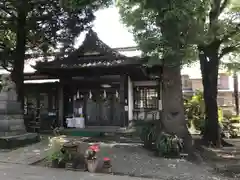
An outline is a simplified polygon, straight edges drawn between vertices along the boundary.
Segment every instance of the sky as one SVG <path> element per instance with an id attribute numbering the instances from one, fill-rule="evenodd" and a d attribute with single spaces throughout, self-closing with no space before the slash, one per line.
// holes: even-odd
<path id="1" fill-rule="evenodd" d="M 102 41 L 108 45 L 113 48 L 118 47 L 123 47 L 136 46 L 133 35 L 128 31 L 127 27 L 125 27 L 121 21 L 121 20 L 120 16 L 116 7 L 110 7 L 110 8 L 99 10 L 96 14 L 96 19 L 94 23 L 94 31 L 97 32 L 98 36 Z M 187 67 L 182 70 L 182 74 L 188 74 L 193 78 L 201 78 L 200 68 L 199 67 L 199 63 L 195 65 L 190 67 Z M 84 34 L 77 39 L 76 46 L 77 47 L 80 45 L 84 38 Z M 138 55 L 141 53 L 137 52 L 125 52 L 124 54 L 128 56 L 133 56 Z"/>
<path id="2" fill-rule="evenodd" d="M 103 41 L 112 48 L 119 47 L 135 46 L 136 44 L 132 35 L 122 23 L 121 24 L 120 16 L 116 7 L 111 7 L 109 8 L 100 10 L 95 13 L 96 17 L 96 19 L 94 23 L 94 31 L 96 31 L 100 39 Z M 79 46 L 80 42 L 76 44 Z"/>

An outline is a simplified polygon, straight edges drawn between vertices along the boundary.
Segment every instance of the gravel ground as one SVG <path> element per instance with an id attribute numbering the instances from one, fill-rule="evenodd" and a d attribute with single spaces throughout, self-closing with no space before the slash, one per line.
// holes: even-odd
<path id="1" fill-rule="evenodd" d="M 183 159 L 168 159 L 156 157 L 152 156 L 152 152 L 147 151 L 140 146 L 129 146 L 117 145 L 112 148 L 112 155 L 111 153 L 113 168 L 113 172 L 117 174 L 122 174 L 134 176 L 139 177 L 157 178 L 168 179 L 174 179 L 179 180 L 183 179 L 192 180 L 226 180 L 231 178 L 222 177 L 215 175 L 209 171 L 212 170 L 205 165 L 199 165 L 193 164 Z"/>
<path id="2" fill-rule="evenodd" d="M 101 152 L 98 156 L 106 157 L 110 157 L 112 161 L 113 170 L 113 174 L 118 175 L 127 175 L 136 177 L 140 178 L 162 179 L 167 180 L 231 180 L 235 178 L 229 178 L 214 174 L 211 168 L 204 164 L 200 165 L 193 164 L 183 159 L 169 159 L 161 158 L 153 156 L 153 153 L 144 149 L 140 144 L 134 143 L 125 143 L 127 144 L 119 143 L 114 143 L 100 143 L 101 147 Z M 85 151 L 89 144 L 86 142 L 81 142 L 81 151 Z M 40 165 L 44 165 L 41 162 Z"/>

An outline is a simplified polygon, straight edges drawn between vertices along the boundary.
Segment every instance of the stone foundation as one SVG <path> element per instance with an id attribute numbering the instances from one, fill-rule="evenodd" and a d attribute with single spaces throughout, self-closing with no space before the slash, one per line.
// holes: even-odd
<path id="1" fill-rule="evenodd" d="M 34 143 L 39 141 L 39 135 L 35 133 L 27 133 L 25 127 L 23 115 L 23 113 L 21 109 L 21 105 L 18 101 L 17 103 L 15 96 L 14 98 L 14 93 L 1 92 L 0 95 L 0 148 L 6 149 L 10 149 L 15 148 L 29 144 Z"/>
<path id="2" fill-rule="evenodd" d="M 25 134 L 12 135 L 8 136 L 4 136 L 0 137 L 0 148 L 3 149 L 13 149 L 19 147 L 25 146 L 26 145 L 35 143 L 40 141 L 40 138 L 38 134 L 34 133 L 23 133 Z"/>

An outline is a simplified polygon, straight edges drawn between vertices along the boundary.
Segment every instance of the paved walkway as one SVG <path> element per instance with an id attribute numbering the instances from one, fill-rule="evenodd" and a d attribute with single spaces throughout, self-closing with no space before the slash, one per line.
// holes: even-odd
<path id="1" fill-rule="evenodd" d="M 79 172 L 67 171 L 59 169 L 52 169 L 34 166 L 23 165 L 15 164 L 6 164 L 0 163 L 0 175 L 1 179 L 8 180 L 114 180 L 139 180 L 143 178 L 138 178 L 137 178 L 125 176 L 116 176 L 100 174 L 92 174 L 84 172 Z M 148 179 L 144 178 L 144 180 L 151 180 L 149 179 Z"/>
<path id="2" fill-rule="evenodd" d="M 42 141 L 36 144 L 31 145 L 14 150 L 8 151 L 0 151 L 0 162 L 5 163 L 22 164 L 29 165 L 40 160 L 41 160 L 47 156 L 48 143 L 48 139 L 46 138 L 45 137 Z"/>

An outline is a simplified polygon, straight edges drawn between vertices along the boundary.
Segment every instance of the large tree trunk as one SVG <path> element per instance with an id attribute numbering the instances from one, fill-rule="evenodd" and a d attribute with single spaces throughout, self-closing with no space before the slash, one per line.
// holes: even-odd
<path id="1" fill-rule="evenodd" d="M 204 142 L 208 145 L 212 144 L 213 145 L 217 147 L 221 147 L 221 140 L 219 124 L 218 119 L 218 107 L 217 103 L 218 83 L 218 73 L 219 65 L 218 50 L 217 46 L 213 46 L 203 47 L 199 47 L 199 54 L 200 62 L 202 77 L 203 88 L 204 92 L 203 92 L 205 104 L 205 111 L 206 115 L 204 132 L 203 137 Z"/>
<path id="2" fill-rule="evenodd" d="M 187 126 L 187 122 L 185 119 L 184 111 L 183 96 L 182 92 L 181 75 L 181 71 L 180 66 L 176 67 L 163 67 L 163 73 L 162 78 L 163 76 L 162 100 L 163 106 L 162 119 L 162 123 L 164 131 L 171 134 L 175 134 L 179 137 L 183 138 L 184 142 L 185 149 L 189 154 L 193 153 L 192 142 L 192 138 L 188 130 Z"/>
<path id="3" fill-rule="evenodd" d="M 238 117 L 239 113 L 239 98 L 238 83 L 238 76 L 235 70 L 233 75 L 234 87 L 234 96 L 235 104 L 236 114 Z"/>
<path id="4" fill-rule="evenodd" d="M 26 10 L 26 6 L 25 6 L 27 2 L 26 0 L 20 0 L 19 3 L 17 10 L 17 24 L 16 43 L 16 49 L 15 56 L 13 64 L 12 76 L 12 80 L 15 82 L 16 86 L 16 90 L 18 97 L 18 101 L 22 103 L 22 109 L 24 105 L 24 62 L 25 58 L 26 42 L 26 18 L 27 14 Z"/>

